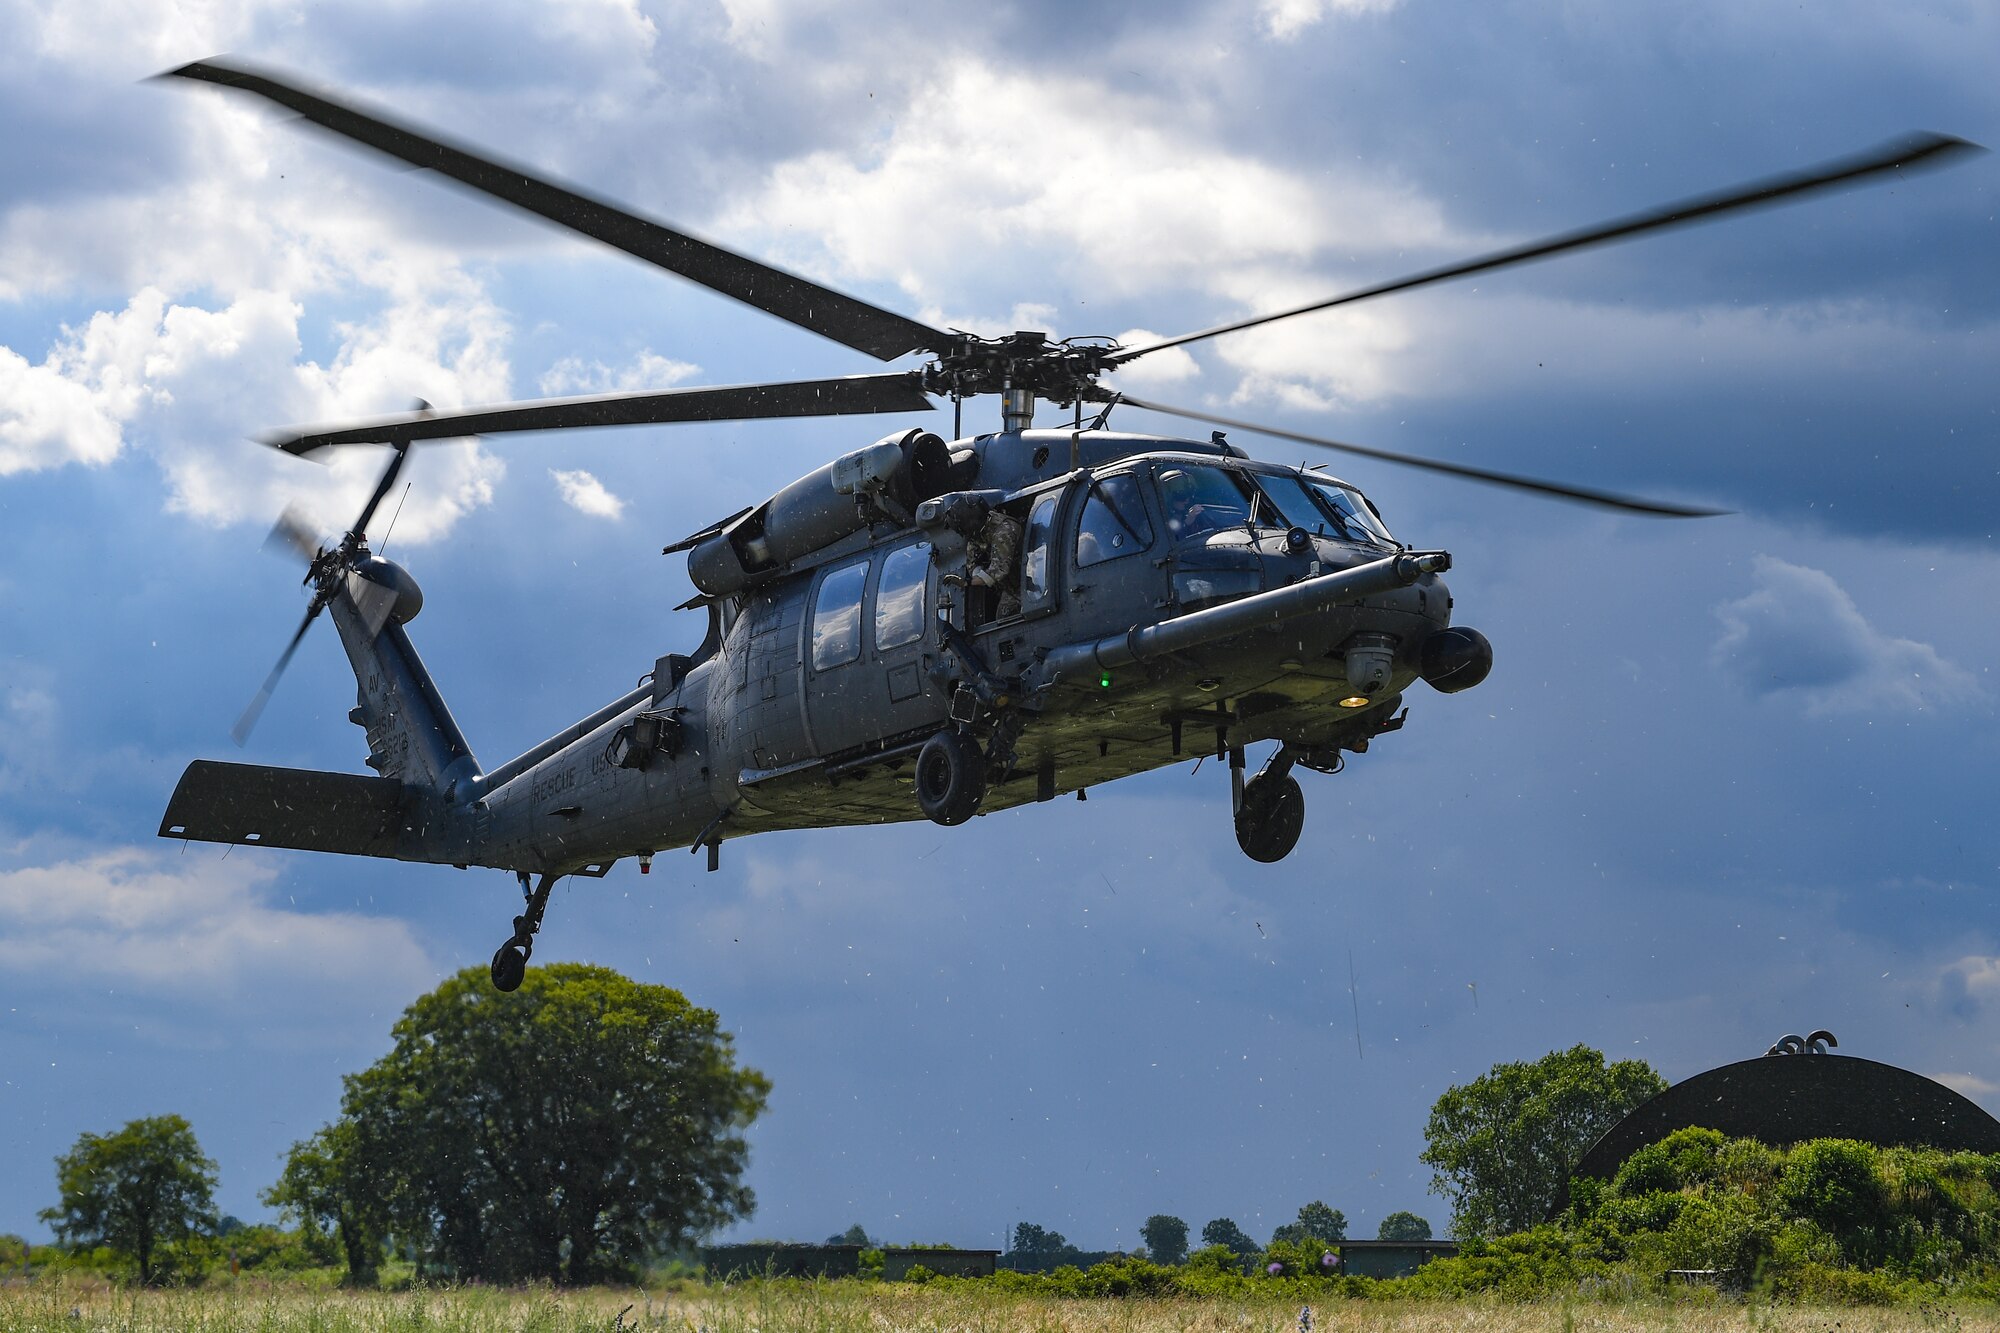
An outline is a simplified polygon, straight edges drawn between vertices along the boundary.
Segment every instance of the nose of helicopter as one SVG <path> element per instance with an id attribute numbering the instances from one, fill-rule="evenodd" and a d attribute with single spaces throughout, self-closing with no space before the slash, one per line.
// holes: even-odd
<path id="1" fill-rule="evenodd" d="M 1361 603 L 1354 631 L 1338 651 L 1347 664 L 1351 680 L 1360 675 L 1358 697 L 1370 697 L 1389 686 L 1392 676 L 1409 671 L 1442 693 L 1456 693 L 1478 686 L 1490 672 L 1494 660 L 1490 643 L 1476 628 L 1450 625 L 1453 600 L 1448 583 L 1437 573 L 1429 573 L 1411 583 L 1371 595 Z M 1290 540 L 1283 556 L 1301 567 L 1292 571 L 1294 579 L 1354 566 L 1380 557 L 1335 544 Z"/>

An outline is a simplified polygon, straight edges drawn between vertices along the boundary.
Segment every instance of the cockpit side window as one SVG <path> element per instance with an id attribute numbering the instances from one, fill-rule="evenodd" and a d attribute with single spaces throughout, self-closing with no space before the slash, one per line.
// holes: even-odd
<path id="1" fill-rule="evenodd" d="M 1092 482 L 1079 522 L 1076 553 L 1077 567 L 1086 567 L 1142 551 L 1150 547 L 1153 537 L 1152 525 L 1147 515 L 1136 477 L 1125 472 Z"/>
<path id="2" fill-rule="evenodd" d="M 1051 492 L 1038 497 L 1031 510 L 1026 529 L 1021 570 L 1021 601 L 1023 610 L 1032 609 L 1048 600 L 1053 590 L 1051 576 L 1051 538 L 1058 493 Z"/>
<path id="3" fill-rule="evenodd" d="M 1230 472 L 1222 468 L 1174 465 L 1159 473 L 1159 489 L 1169 533 L 1176 540 L 1246 524 L 1250 513 L 1250 496 Z"/>

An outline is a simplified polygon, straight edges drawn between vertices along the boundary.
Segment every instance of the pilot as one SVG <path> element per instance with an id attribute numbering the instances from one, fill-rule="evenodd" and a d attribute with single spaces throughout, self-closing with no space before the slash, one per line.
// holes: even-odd
<path id="1" fill-rule="evenodd" d="M 1202 502 L 1195 479 L 1185 472 L 1176 470 L 1163 474 L 1160 479 L 1160 486 L 1169 532 L 1176 537 L 1186 537 L 1230 525 L 1230 517 L 1220 513 L 1217 506 Z"/>
<path id="2" fill-rule="evenodd" d="M 967 619 L 1006 619 L 1019 613 L 1021 600 L 1016 568 L 1023 530 L 1021 521 L 999 509 L 993 509 L 978 532 L 968 543 L 965 571 L 945 574 L 940 582 L 986 588 L 991 610 L 990 616 Z"/>

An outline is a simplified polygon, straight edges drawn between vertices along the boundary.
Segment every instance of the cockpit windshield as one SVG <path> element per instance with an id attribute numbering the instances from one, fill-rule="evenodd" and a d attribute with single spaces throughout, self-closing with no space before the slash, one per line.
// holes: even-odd
<path id="1" fill-rule="evenodd" d="M 1287 526 L 1297 526 L 1309 532 L 1370 545 L 1391 546 L 1395 543 L 1360 493 L 1327 480 L 1283 474 L 1257 473 L 1255 479 Z"/>
<path id="2" fill-rule="evenodd" d="M 1361 494 L 1332 480 L 1305 474 L 1255 472 L 1246 474 L 1230 468 L 1176 463 L 1158 473 L 1158 488 L 1170 532 L 1175 540 L 1235 527 L 1302 528 L 1307 532 L 1366 545 L 1393 547 L 1397 544 Z"/>
<path id="3" fill-rule="evenodd" d="M 1225 469 L 1195 465 L 1174 465 L 1163 470 L 1158 477 L 1159 492 L 1170 532 L 1175 540 L 1245 524 L 1249 520 L 1251 497 L 1233 475 Z"/>
<path id="4" fill-rule="evenodd" d="M 1387 547 L 1395 547 L 1397 543 L 1367 500 L 1357 491 L 1329 480 L 1315 478 L 1310 480 L 1313 491 L 1327 507 L 1335 512 L 1355 535 L 1356 540 L 1369 541 Z"/>

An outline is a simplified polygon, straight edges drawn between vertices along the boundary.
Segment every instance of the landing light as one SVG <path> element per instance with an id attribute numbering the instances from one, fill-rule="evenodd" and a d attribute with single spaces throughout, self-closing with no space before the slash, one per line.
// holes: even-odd
<path id="1" fill-rule="evenodd" d="M 1345 698 L 1339 701 L 1339 706 L 1350 709 L 1354 709 L 1366 707 L 1373 701 L 1368 697 L 1356 695 Z"/>

